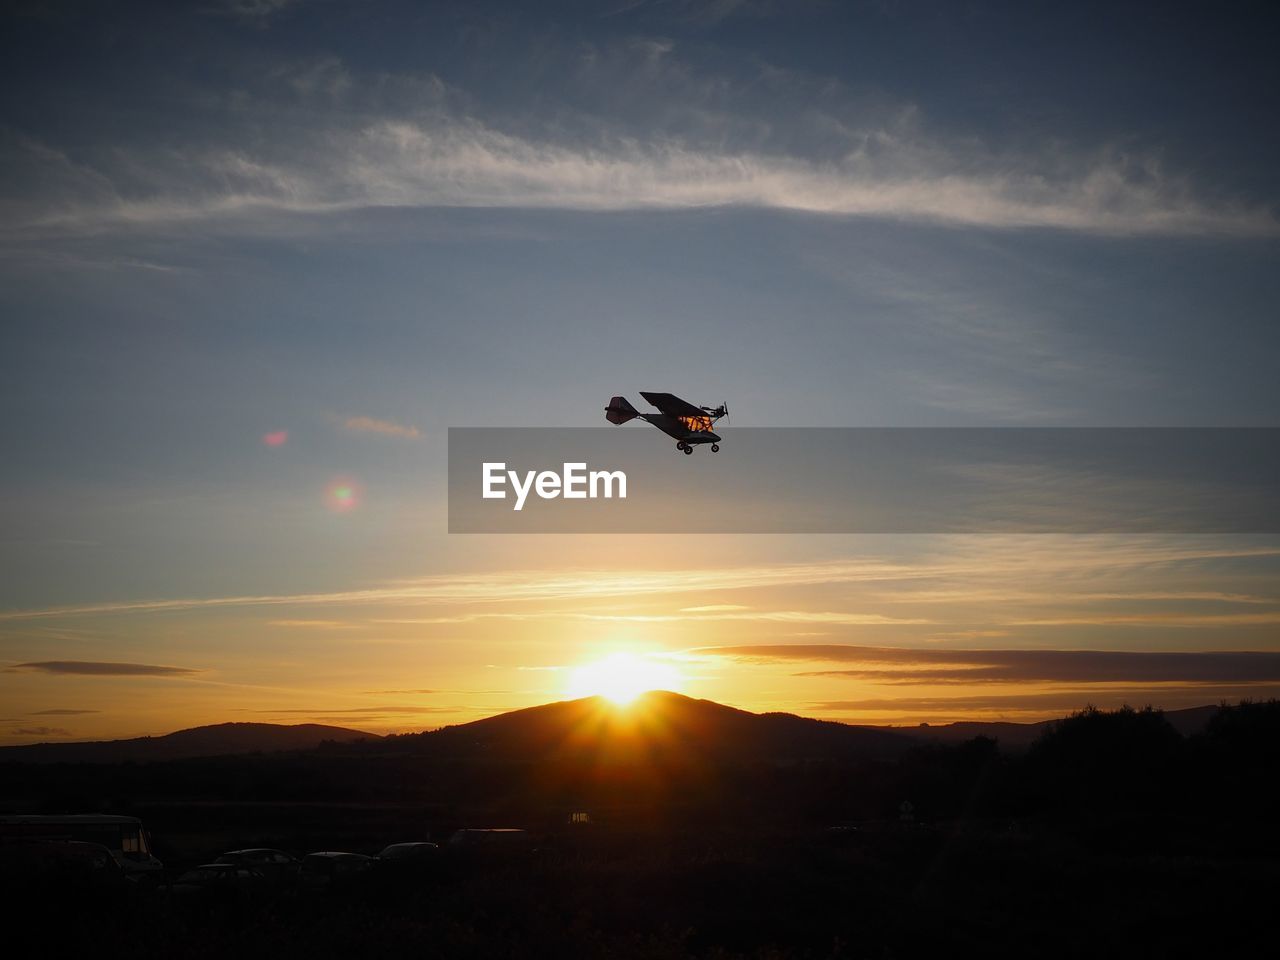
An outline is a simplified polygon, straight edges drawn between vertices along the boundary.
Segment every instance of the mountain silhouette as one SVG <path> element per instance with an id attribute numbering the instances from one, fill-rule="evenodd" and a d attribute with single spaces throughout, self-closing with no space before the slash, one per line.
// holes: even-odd
<path id="1" fill-rule="evenodd" d="M 406 750 L 439 759 L 482 760 L 499 762 L 592 760 L 603 763 L 797 762 L 807 760 L 898 755 L 916 743 L 911 737 L 894 731 L 776 713 L 757 714 L 716 703 L 664 691 L 650 691 L 625 708 L 598 696 L 537 706 L 430 732 L 388 738 L 372 749 Z"/>
<path id="2" fill-rule="evenodd" d="M 127 761 L 153 761 L 252 753 L 316 749 L 322 742 L 378 739 L 376 735 L 352 729 L 319 724 L 280 725 L 267 723 L 230 722 L 186 729 L 161 736 L 108 741 L 59 743 L 49 742 L 18 746 L 0 747 L 0 760 L 18 762 L 113 763 Z"/>
<path id="3" fill-rule="evenodd" d="M 313 750 L 327 741 L 365 753 L 416 754 L 436 759 L 517 763 L 536 761 L 631 763 L 758 762 L 777 763 L 895 757 L 923 742 L 960 743 L 980 736 L 997 740 L 1003 749 L 1021 752 L 1042 735 L 1054 721 L 1031 723 L 970 721 L 910 727 L 855 725 L 782 713 L 755 713 L 666 691 L 650 691 L 624 709 L 599 696 L 546 704 L 430 731 L 384 737 L 353 729 L 320 724 L 223 723 L 186 729 L 161 736 L 95 742 L 54 742 L 0 747 L 0 761 L 40 763 L 104 763 L 157 761 L 268 752 Z M 1205 706 L 1166 712 L 1164 716 L 1184 737 L 1201 732 L 1220 707 Z"/>

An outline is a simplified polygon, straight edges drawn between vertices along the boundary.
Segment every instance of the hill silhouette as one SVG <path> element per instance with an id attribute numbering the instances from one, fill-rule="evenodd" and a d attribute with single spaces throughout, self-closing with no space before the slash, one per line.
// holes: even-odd
<path id="1" fill-rule="evenodd" d="M 377 735 L 341 727 L 318 724 L 283 725 L 266 723 L 230 722 L 180 730 L 166 735 L 109 741 L 57 743 L 51 742 L 0 748 L 0 761 L 46 763 L 112 763 L 128 761 L 159 761 L 263 752 L 312 750 L 325 741 L 343 741 L 377 739 Z"/>
<path id="2" fill-rule="evenodd" d="M 373 749 L 414 752 L 438 759 L 485 760 L 497 762 L 562 761 L 685 763 L 763 762 L 783 763 L 817 759 L 844 759 L 899 755 L 914 744 L 912 737 L 884 729 L 806 718 L 784 713 L 758 714 L 666 691 L 650 691 L 623 709 L 598 696 L 537 706 L 435 731 L 386 738 Z"/>
<path id="3" fill-rule="evenodd" d="M 329 725 L 231 722 L 184 729 L 166 735 L 106 741 L 54 742 L 0 747 L 0 762 L 112 763 L 175 760 L 265 752 L 312 750 L 329 741 L 339 745 L 362 741 L 362 751 L 422 754 L 436 759 L 517 762 L 539 760 L 632 763 L 639 761 L 788 762 L 823 759 L 839 760 L 895 757 L 922 742 L 959 744 L 980 736 L 997 741 L 1004 751 L 1022 752 L 1047 732 L 1056 720 L 1036 722 L 970 721 L 907 727 L 846 724 L 783 713 L 755 713 L 666 691 L 650 691 L 625 710 L 598 696 L 535 706 L 437 730 L 383 737 L 359 730 Z M 1162 715 L 1183 737 L 1202 732 L 1220 709 L 1213 705 L 1166 712 Z"/>
<path id="4" fill-rule="evenodd" d="M 914 727 L 892 727 L 888 729 L 923 740 L 944 743 L 962 743 L 977 737 L 984 737 L 997 741 L 1002 749 L 1016 752 L 1025 750 L 1046 733 L 1059 720 L 1022 723 L 1009 721 L 961 721 L 945 724 L 933 724 Z M 1164 719 L 1183 736 L 1190 736 L 1203 732 L 1221 709 L 1218 704 L 1162 712 Z"/>

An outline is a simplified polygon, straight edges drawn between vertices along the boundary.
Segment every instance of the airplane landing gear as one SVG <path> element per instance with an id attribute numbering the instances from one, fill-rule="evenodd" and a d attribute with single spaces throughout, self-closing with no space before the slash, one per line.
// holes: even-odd
<path id="1" fill-rule="evenodd" d="M 720 448 L 718 443 L 713 443 L 710 448 L 713 453 L 718 452 Z"/>
<path id="2" fill-rule="evenodd" d="M 691 447 L 683 441 L 678 441 L 676 447 L 678 451 L 686 453 L 691 453 Z"/>
<path id="3" fill-rule="evenodd" d="M 686 445 L 683 451 L 686 455 L 691 455 L 693 452 L 692 446 Z"/>

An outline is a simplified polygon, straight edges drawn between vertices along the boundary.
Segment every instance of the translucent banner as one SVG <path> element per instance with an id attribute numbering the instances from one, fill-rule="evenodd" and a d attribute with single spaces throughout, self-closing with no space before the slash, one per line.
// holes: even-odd
<path id="1" fill-rule="evenodd" d="M 600 428 L 450 428 L 449 433 L 449 531 L 458 533 L 1280 533 L 1280 428 L 727 428 L 716 452 L 704 444 L 688 455 L 660 431 L 638 425 Z"/>

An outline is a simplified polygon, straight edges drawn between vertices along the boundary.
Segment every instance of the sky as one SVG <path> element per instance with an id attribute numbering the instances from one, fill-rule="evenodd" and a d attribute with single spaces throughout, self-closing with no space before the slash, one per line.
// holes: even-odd
<path id="1" fill-rule="evenodd" d="M 1047 718 L 1090 704 L 1179 707 L 1280 693 L 1280 538 L 1264 536 L 470 536 L 447 533 L 445 430 L 451 426 L 599 426 L 609 396 L 666 389 L 701 404 L 728 401 L 740 426 L 1279 426 L 1280 64 L 1271 48 L 1278 17 L 1266 4 L 807 2 L 693 0 L 537 3 L 221 0 L 186 3 L 18 2 L 5 5 L 0 49 L 0 742 L 133 736 L 228 720 L 323 722 L 382 732 L 456 723 L 581 692 L 580 667 L 621 652 L 662 667 L 681 692 L 749 708 L 875 724 Z"/>

